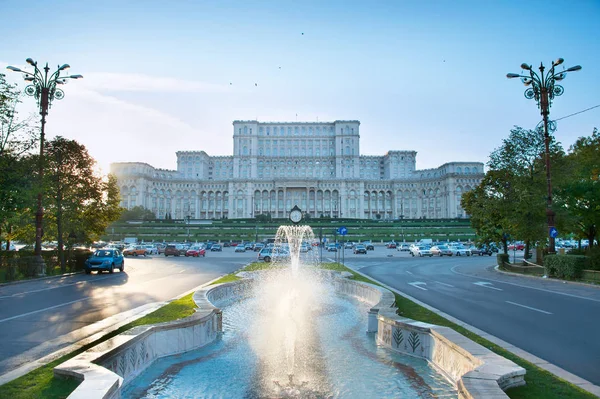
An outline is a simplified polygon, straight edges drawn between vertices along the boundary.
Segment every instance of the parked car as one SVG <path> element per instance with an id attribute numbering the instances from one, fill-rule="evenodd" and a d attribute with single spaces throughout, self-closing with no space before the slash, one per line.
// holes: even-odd
<path id="1" fill-rule="evenodd" d="M 412 256 L 417 256 L 421 257 L 426 256 L 432 257 L 434 255 L 433 254 L 430 250 L 430 249 L 425 246 L 413 246 L 410 251 Z"/>
<path id="2" fill-rule="evenodd" d="M 353 243 L 351 242 L 346 242 L 344 245 L 344 249 L 352 249 L 353 247 Z"/>
<path id="3" fill-rule="evenodd" d="M 386 244 L 386 247 L 389 249 L 395 249 L 397 248 L 397 244 L 394 242 L 390 242 Z"/>
<path id="4" fill-rule="evenodd" d="M 120 251 L 116 249 L 98 249 L 85 261 L 84 270 L 86 274 L 90 274 L 94 270 L 99 272 L 103 271 L 107 271 L 112 274 L 117 267 L 122 273 L 124 270 L 124 258 Z"/>
<path id="5" fill-rule="evenodd" d="M 367 254 L 367 250 L 365 246 L 360 244 L 358 244 L 354 246 L 353 253 L 356 254 Z"/>
<path id="6" fill-rule="evenodd" d="M 451 249 L 453 254 L 457 256 L 471 256 L 471 251 L 467 248 L 460 246 L 453 246 L 449 248 Z"/>
<path id="7" fill-rule="evenodd" d="M 172 256 L 178 256 L 185 255 L 186 251 L 184 247 L 178 244 L 170 244 L 168 245 L 167 245 L 164 251 L 164 253 L 165 257 Z"/>
<path id="8" fill-rule="evenodd" d="M 246 252 L 246 250 L 244 246 L 240 245 L 241 246 L 236 246 L 234 252 Z"/>
<path id="9" fill-rule="evenodd" d="M 265 245 L 261 243 L 256 243 L 255 245 L 254 243 L 253 249 L 255 252 L 259 252 L 261 250 L 265 247 Z"/>
<path id="10" fill-rule="evenodd" d="M 410 251 L 410 247 L 409 244 L 403 243 L 404 244 L 397 245 L 397 248 L 395 248 L 399 251 Z"/>
<path id="11" fill-rule="evenodd" d="M 202 247 L 193 247 L 189 249 L 188 249 L 185 254 L 186 257 L 192 256 L 193 257 L 198 257 L 200 256 L 205 257 L 206 253 L 206 250 Z"/>
<path id="12" fill-rule="evenodd" d="M 222 248 L 220 244 L 213 244 L 210 250 L 210 251 L 214 252 L 216 251 L 221 252 L 222 250 Z"/>
<path id="13" fill-rule="evenodd" d="M 374 245 L 371 243 L 366 243 L 368 244 L 364 244 L 367 251 L 368 250 L 374 250 Z"/>
<path id="14" fill-rule="evenodd" d="M 122 251 L 123 256 L 146 256 L 146 248 L 143 246 L 140 245 L 136 246 L 131 246 L 126 248 Z"/>
<path id="15" fill-rule="evenodd" d="M 335 244 L 331 244 L 327 246 L 326 250 L 329 252 L 337 252 L 337 246 Z"/>
<path id="16" fill-rule="evenodd" d="M 144 245 L 144 246 L 146 249 L 146 255 L 157 255 L 158 253 L 158 249 L 156 246 L 150 245 Z"/>
<path id="17" fill-rule="evenodd" d="M 225 247 L 229 247 L 232 245 L 228 242 L 225 242 L 222 244 L 225 249 Z"/>
<path id="18" fill-rule="evenodd" d="M 270 247 L 268 248 L 263 248 L 259 253 L 257 259 L 262 260 L 266 262 L 271 262 L 271 261 L 287 259 L 290 255 L 289 252 L 281 248 L 276 248 Z"/>
<path id="19" fill-rule="evenodd" d="M 508 246 L 508 250 L 515 250 L 520 251 L 524 250 L 525 246 L 523 243 L 513 243 L 509 245 Z"/>
<path id="20" fill-rule="evenodd" d="M 452 250 L 447 246 L 445 245 L 436 245 L 438 246 L 433 246 L 429 249 L 432 253 L 432 255 L 445 256 L 452 256 L 453 254 Z"/>

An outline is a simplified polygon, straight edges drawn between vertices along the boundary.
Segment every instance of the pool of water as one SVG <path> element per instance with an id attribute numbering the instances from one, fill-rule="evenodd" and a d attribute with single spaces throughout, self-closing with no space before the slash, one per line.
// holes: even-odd
<path id="1" fill-rule="evenodd" d="M 458 398 L 455 388 L 425 361 L 389 351 L 376 345 L 374 335 L 365 333 L 368 306 L 345 296 L 327 295 L 321 301 L 318 308 L 311 308 L 309 328 L 295 330 L 292 337 L 294 341 L 293 359 L 282 347 L 281 341 L 290 340 L 290 332 L 277 325 L 263 325 L 256 329 L 256 320 L 261 320 L 261 314 L 272 311 L 265 307 L 261 298 L 255 297 L 227 305 L 223 309 L 223 334 L 215 343 L 187 353 L 160 359 L 124 388 L 122 398 L 362 398 Z"/>

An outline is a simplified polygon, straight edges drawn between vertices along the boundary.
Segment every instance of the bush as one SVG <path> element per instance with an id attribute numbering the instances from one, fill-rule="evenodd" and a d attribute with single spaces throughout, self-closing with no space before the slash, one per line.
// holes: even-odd
<path id="1" fill-rule="evenodd" d="M 497 264 L 501 267 L 506 263 L 509 263 L 509 254 L 499 253 L 496 255 L 497 260 Z"/>
<path id="2" fill-rule="evenodd" d="M 569 279 L 580 278 L 582 274 L 582 270 L 586 269 L 588 262 L 587 256 L 575 255 L 549 255 L 544 258 L 544 267 L 548 276 L 554 276 L 560 278 Z"/>
<path id="3" fill-rule="evenodd" d="M 588 261 L 588 265 L 587 263 L 586 269 L 593 270 L 600 270 L 600 246 L 594 246 L 587 251 Z"/>

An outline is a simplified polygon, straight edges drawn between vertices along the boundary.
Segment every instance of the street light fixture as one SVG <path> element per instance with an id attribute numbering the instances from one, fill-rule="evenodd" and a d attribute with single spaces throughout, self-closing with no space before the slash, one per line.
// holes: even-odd
<path id="1" fill-rule="evenodd" d="M 44 162 L 44 152 L 45 130 L 46 117 L 53 100 L 62 100 L 64 97 L 64 92 L 57 85 L 67 84 L 68 79 L 79 79 L 84 77 L 81 75 L 74 75 L 60 76 L 61 72 L 66 70 L 71 67 L 67 64 L 60 65 L 54 73 L 49 74 L 50 70 L 48 63 L 42 69 L 38 68 L 38 63 L 31 58 L 27 58 L 26 62 L 35 68 L 33 73 L 28 72 L 12 66 L 7 66 L 8 70 L 24 74 L 24 80 L 32 84 L 25 87 L 24 92 L 28 95 L 34 97 L 37 101 L 41 118 L 40 149 L 38 172 L 40 183 L 38 189 L 36 219 L 35 261 L 40 275 L 45 275 L 45 263 L 41 255 L 41 244 L 43 225 L 43 218 L 44 212 L 42 202 L 43 190 Z"/>
<path id="2" fill-rule="evenodd" d="M 548 72 L 544 74 L 545 68 L 542 62 L 539 68 L 540 74 L 536 73 L 531 66 L 525 63 L 521 64 L 521 68 L 529 72 L 529 76 L 513 73 L 508 73 L 506 78 L 520 78 L 524 85 L 529 87 L 523 92 L 526 98 L 535 100 L 543 118 L 545 145 L 545 160 L 547 183 L 547 203 L 546 210 L 549 240 L 549 253 L 555 253 L 555 238 L 552 233 L 554 225 L 554 219 L 555 213 L 552 209 L 552 193 L 549 143 L 550 139 L 549 134 L 549 123 L 551 123 L 548 118 L 552 101 L 555 97 L 560 96 L 564 93 L 564 88 L 555 82 L 561 81 L 566 77 L 568 72 L 580 71 L 582 67 L 578 65 L 562 71 L 555 72 L 555 68 L 564 62 L 564 58 L 559 58 L 552 62 L 552 66 Z"/>

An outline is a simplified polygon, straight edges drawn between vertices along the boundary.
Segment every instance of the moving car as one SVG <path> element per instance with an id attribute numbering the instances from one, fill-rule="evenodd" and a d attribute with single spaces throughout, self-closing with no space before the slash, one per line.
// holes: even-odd
<path id="1" fill-rule="evenodd" d="M 354 246 L 353 254 L 367 254 L 367 250 L 365 246 L 360 244 L 358 244 Z"/>
<path id="2" fill-rule="evenodd" d="M 244 246 L 240 245 L 241 246 L 236 246 L 234 252 L 239 252 L 243 253 L 247 251 L 246 250 Z"/>
<path id="3" fill-rule="evenodd" d="M 335 244 L 331 244 L 327 246 L 326 250 L 329 252 L 337 252 L 337 246 Z"/>
<path id="4" fill-rule="evenodd" d="M 493 252 L 494 252 L 492 248 L 486 245 L 479 247 L 477 251 L 477 252 L 479 256 L 488 255 L 488 256 L 492 256 Z M 472 251 L 472 254 L 475 255 L 475 252 Z"/>
<path id="5" fill-rule="evenodd" d="M 432 255 L 445 256 L 452 256 L 453 254 L 452 250 L 447 246 L 445 245 L 439 245 L 429 248 L 432 253 Z"/>
<path id="6" fill-rule="evenodd" d="M 122 273 L 124 270 L 124 258 L 118 249 L 98 249 L 85 261 L 84 270 L 86 274 L 90 274 L 94 270 L 99 272 L 103 271 L 107 271 L 112 274 L 117 267 Z"/>
<path id="7" fill-rule="evenodd" d="M 412 256 L 417 256 L 421 257 L 426 256 L 432 257 L 434 255 L 433 254 L 428 247 L 424 246 L 413 246 L 410 251 Z"/>
<path id="8" fill-rule="evenodd" d="M 210 250 L 213 252 L 217 251 L 220 252 L 222 251 L 222 248 L 220 244 L 213 244 Z"/>
<path id="9" fill-rule="evenodd" d="M 123 256 L 138 256 L 143 255 L 141 256 L 146 256 L 147 252 L 146 248 L 143 246 L 140 245 L 136 246 L 131 246 L 126 248 L 122 251 Z"/>
<path id="10" fill-rule="evenodd" d="M 374 245 L 372 243 L 369 243 L 365 244 L 366 251 L 367 250 L 374 250 Z"/>
<path id="11" fill-rule="evenodd" d="M 186 257 L 192 256 L 193 257 L 198 257 L 200 256 L 205 257 L 206 253 L 205 249 L 201 247 L 193 247 L 189 249 L 188 249 L 185 254 Z"/>
<path id="12" fill-rule="evenodd" d="M 397 244 L 394 242 L 390 242 L 386 244 L 386 247 L 389 249 L 395 249 L 397 248 Z"/>

